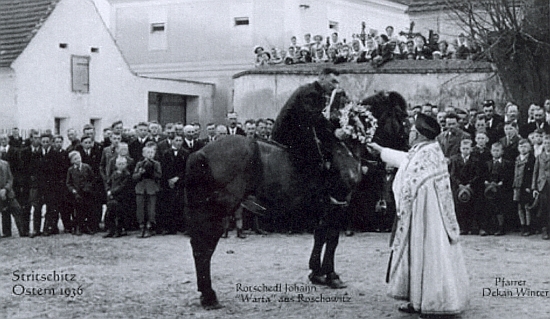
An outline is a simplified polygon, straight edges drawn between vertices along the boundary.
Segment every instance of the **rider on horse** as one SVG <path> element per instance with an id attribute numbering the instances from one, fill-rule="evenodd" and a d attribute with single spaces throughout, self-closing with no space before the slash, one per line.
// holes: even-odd
<path id="1" fill-rule="evenodd" d="M 272 130 L 272 140 L 287 146 L 295 165 L 300 173 L 304 170 L 308 172 L 317 171 L 325 165 L 330 158 L 328 145 L 336 140 L 345 138 L 344 131 L 334 126 L 322 113 L 333 90 L 337 88 L 339 83 L 339 73 L 336 69 L 325 68 L 320 73 L 317 81 L 299 87 L 288 100 L 278 115 Z"/>
<path id="2" fill-rule="evenodd" d="M 331 209 L 326 208 L 328 202 L 346 203 L 347 192 L 330 186 L 331 146 L 347 137 L 345 131 L 332 123 L 323 113 L 331 94 L 338 86 L 339 82 L 338 78 L 339 73 L 336 69 L 324 68 L 320 73 L 317 81 L 301 86 L 296 90 L 285 104 L 275 122 L 272 133 L 273 140 L 287 146 L 296 174 L 319 182 L 309 183 L 308 196 L 320 199 L 316 201 L 303 201 L 304 203 L 323 202 L 317 207 L 304 207 L 294 214 L 301 214 L 308 209 L 312 209 L 317 222 L 315 227 L 313 251 L 308 265 L 313 272 L 308 276 L 312 283 L 326 285 L 335 288 L 344 288 L 345 286 L 334 271 L 334 252 L 338 243 L 339 232 L 343 221 L 345 212 L 343 206 L 330 205 Z M 327 248 L 321 264 L 321 252 L 325 243 Z M 314 188 L 320 185 L 325 185 L 320 188 Z"/>

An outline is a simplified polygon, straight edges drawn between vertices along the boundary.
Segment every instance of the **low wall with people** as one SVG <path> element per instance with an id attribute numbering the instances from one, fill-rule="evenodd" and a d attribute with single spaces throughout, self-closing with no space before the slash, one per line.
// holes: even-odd
<path id="1" fill-rule="evenodd" d="M 404 60 L 402 61 L 391 61 L 381 67 L 375 68 L 370 65 L 353 64 L 335 65 L 331 63 L 308 65 L 274 66 L 249 70 L 233 75 L 234 85 L 233 107 L 240 120 L 263 118 L 275 118 L 284 104 L 293 92 L 301 85 L 315 81 L 320 70 L 325 67 L 331 67 L 340 70 L 340 85 L 353 100 L 358 100 L 382 90 L 399 92 L 411 106 L 428 103 L 439 106 L 440 110 L 450 106 L 467 109 L 480 107 L 485 99 L 494 99 L 498 109 L 503 109 L 505 102 L 505 96 L 503 87 L 491 64 L 487 62 L 478 62 L 467 60 L 422 60 L 414 61 Z"/>

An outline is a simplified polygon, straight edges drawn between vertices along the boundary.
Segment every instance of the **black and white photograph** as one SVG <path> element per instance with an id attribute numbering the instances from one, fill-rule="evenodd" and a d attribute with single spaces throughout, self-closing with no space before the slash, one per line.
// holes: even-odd
<path id="1" fill-rule="evenodd" d="M 83 318 L 250 318 L 334 318 L 545 319 L 550 318 L 550 0 L 0 0 L 0 319 Z"/>

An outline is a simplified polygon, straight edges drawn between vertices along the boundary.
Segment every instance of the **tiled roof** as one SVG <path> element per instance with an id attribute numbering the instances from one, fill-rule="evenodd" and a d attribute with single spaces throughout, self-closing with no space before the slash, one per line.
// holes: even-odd
<path id="1" fill-rule="evenodd" d="M 394 60 L 386 63 L 380 67 L 376 68 L 367 63 L 344 63 L 340 64 L 326 63 L 314 63 L 290 65 L 276 65 L 251 69 L 233 75 L 233 78 L 238 78 L 244 75 L 253 74 L 288 74 L 311 75 L 317 75 L 322 68 L 329 67 L 337 69 L 342 74 L 412 74 L 441 73 L 492 73 L 494 70 L 490 62 L 450 59 L 452 60 Z"/>
<path id="2" fill-rule="evenodd" d="M 463 2 L 463 0 L 411 0 L 408 8 L 407 13 L 416 13 L 432 11 L 439 11 L 448 9 L 450 4 L 457 2 Z"/>
<path id="3" fill-rule="evenodd" d="M 386 0 L 388 1 L 404 5 L 408 5 L 413 1 L 411 0 Z"/>
<path id="4" fill-rule="evenodd" d="M 0 67 L 9 67 L 14 60 L 21 54 L 52 11 L 60 0 L 0 0 Z"/>

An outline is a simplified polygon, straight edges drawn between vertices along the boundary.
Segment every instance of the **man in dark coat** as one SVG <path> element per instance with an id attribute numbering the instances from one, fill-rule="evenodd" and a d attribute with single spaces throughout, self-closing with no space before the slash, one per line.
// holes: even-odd
<path id="1" fill-rule="evenodd" d="M 448 159 L 452 157 L 452 156 L 460 154 L 460 144 L 462 140 L 466 139 L 470 139 L 470 135 L 462 130 L 458 126 L 458 118 L 456 114 L 447 114 L 445 121 L 445 125 L 447 129 L 439 134 L 436 138 L 440 145 L 444 155 Z"/>
<path id="2" fill-rule="evenodd" d="M 102 205 L 106 200 L 104 185 L 100 173 L 100 166 L 102 154 L 102 149 L 98 144 L 94 142 L 92 136 L 86 135 L 81 138 L 81 145 L 77 149 L 81 156 L 82 163 L 88 164 L 92 169 L 94 184 L 89 199 L 91 207 L 90 208 L 90 218 L 87 224 L 89 229 L 84 229 L 84 231 L 92 233 L 99 231 L 99 225 L 102 215 Z"/>
<path id="3" fill-rule="evenodd" d="M 9 145 L 13 147 L 18 149 L 22 147 L 23 147 L 23 140 L 19 133 L 19 129 L 16 127 L 15 126 L 12 130 L 12 135 L 9 136 Z"/>
<path id="4" fill-rule="evenodd" d="M 142 150 L 147 142 L 151 140 L 148 137 L 148 124 L 144 122 L 140 122 L 137 126 L 136 130 L 137 134 L 137 139 L 136 139 L 128 144 L 129 148 L 129 156 L 137 162 L 143 158 L 142 154 Z"/>
<path id="5" fill-rule="evenodd" d="M 483 111 L 485 115 L 486 125 L 486 131 L 489 138 L 489 146 L 496 142 L 501 138 L 504 137 L 504 133 L 503 126 L 504 121 L 503 117 L 495 113 L 495 102 L 492 100 L 485 100 L 483 106 Z"/>
<path id="6" fill-rule="evenodd" d="M 23 232 L 26 236 L 28 234 L 31 238 L 40 235 L 41 217 L 41 210 L 43 203 L 42 197 L 39 192 L 39 181 L 38 177 L 40 173 L 40 160 L 42 155 L 42 151 L 40 143 L 40 135 L 37 131 L 33 131 L 30 138 L 32 142 L 28 147 L 24 147 L 20 152 L 20 169 L 21 177 L 22 197 L 20 200 L 22 204 L 23 218 Z M 30 208 L 34 208 L 33 215 L 33 232 L 29 234 L 30 212 Z"/>
<path id="7" fill-rule="evenodd" d="M 200 140 L 195 138 L 195 132 L 196 132 L 195 128 L 191 125 L 186 125 L 184 128 L 184 142 L 182 146 L 188 153 L 192 153 L 200 149 L 204 146 L 204 143 Z"/>
<path id="8" fill-rule="evenodd" d="M 228 131 L 228 135 L 237 135 L 246 136 L 246 134 L 243 129 L 237 126 L 238 123 L 237 114 L 233 112 L 232 113 L 228 113 L 227 117 L 228 125 L 227 129 Z"/>
<path id="9" fill-rule="evenodd" d="M 57 226 L 60 212 L 60 205 L 62 205 L 65 196 L 66 184 L 65 186 L 67 169 L 69 168 L 68 163 L 63 153 L 56 151 L 52 146 L 53 136 L 46 134 L 41 134 L 42 155 L 40 161 L 40 166 L 41 172 L 39 176 L 39 191 L 42 195 L 47 209 L 45 217 L 44 230 L 43 235 L 47 236 L 60 233 Z"/>
<path id="10" fill-rule="evenodd" d="M 272 140 L 287 146 L 296 168 L 301 169 L 314 170 L 325 162 L 326 156 L 325 146 L 329 145 L 331 140 L 334 140 L 334 129 L 330 121 L 323 116 L 322 111 L 325 107 L 327 98 L 339 83 L 338 78 L 339 72 L 333 69 L 327 68 L 322 71 L 317 81 L 300 87 L 292 95 L 283 107 L 278 116 L 273 127 L 272 134 Z M 320 145 L 315 141 L 320 141 Z"/>
<path id="11" fill-rule="evenodd" d="M 519 133 L 523 138 L 528 138 L 529 134 L 534 131 L 538 129 L 543 130 L 546 134 L 550 133 L 550 123 L 546 122 L 544 116 L 544 110 L 540 109 L 535 110 L 533 116 L 534 114 L 534 121 L 524 124 L 520 126 Z"/>
<path id="12" fill-rule="evenodd" d="M 162 200 L 159 212 L 159 229 L 161 229 L 163 234 L 176 234 L 178 230 L 185 230 L 183 208 L 183 186 L 186 163 L 188 157 L 190 153 L 181 146 L 184 145 L 183 136 L 177 135 L 173 139 L 171 148 L 167 150 L 160 157 L 162 169 L 161 188 L 162 189 L 161 196 Z"/>
<path id="13" fill-rule="evenodd" d="M 456 213 L 462 235 L 468 234 L 470 231 L 475 232 L 479 232 L 477 223 L 477 219 L 474 213 L 474 196 L 478 196 L 480 193 L 474 193 L 475 190 L 479 189 L 478 184 L 480 172 L 480 165 L 477 157 L 471 156 L 472 144 L 472 140 L 464 139 L 460 143 L 460 154 L 456 154 L 450 157 L 449 169 L 451 184 L 455 206 Z M 463 192 L 469 193 L 468 197 L 461 196 Z"/>
<path id="14" fill-rule="evenodd" d="M 12 174 L 11 184 L 9 181 L 5 181 L 11 186 L 11 191 L 14 196 L 11 200 L 8 196 L 7 202 L 1 205 L 9 204 L 7 206 L 3 206 L 1 214 L 2 216 L 2 237 L 12 237 L 11 227 L 12 228 L 11 216 L 13 214 L 20 236 L 25 236 L 24 232 L 21 208 L 16 199 L 20 192 L 19 182 L 20 176 L 18 169 L 20 160 L 19 157 L 19 152 L 17 148 L 9 144 L 10 140 L 7 134 L 0 134 L 0 159 L 7 162 Z"/>
<path id="15" fill-rule="evenodd" d="M 309 278 L 312 283 L 326 285 L 332 288 L 342 288 L 346 287 L 334 271 L 334 252 L 338 243 L 339 229 L 336 214 L 343 216 L 339 208 L 329 209 L 306 204 L 325 201 L 328 199 L 328 191 L 318 186 L 326 183 L 327 175 L 327 169 L 331 160 L 330 145 L 339 139 L 344 139 L 346 135 L 341 128 L 335 128 L 322 112 L 326 105 L 327 98 L 338 85 L 338 70 L 327 68 L 321 71 L 317 81 L 300 87 L 293 93 L 280 112 L 275 122 L 272 133 L 272 140 L 287 146 L 293 164 L 298 175 L 303 176 L 302 179 L 311 181 L 310 185 L 311 189 L 305 190 L 313 197 L 307 201 L 305 197 L 300 211 L 305 211 L 304 216 L 315 216 L 317 221 L 314 234 L 314 246 L 309 262 L 309 266 L 312 271 Z M 321 253 L 324 245 L 326 245 L 325 254 L 321 263 Z M 333 217 L 327 217 L 327 213 Z"/>

